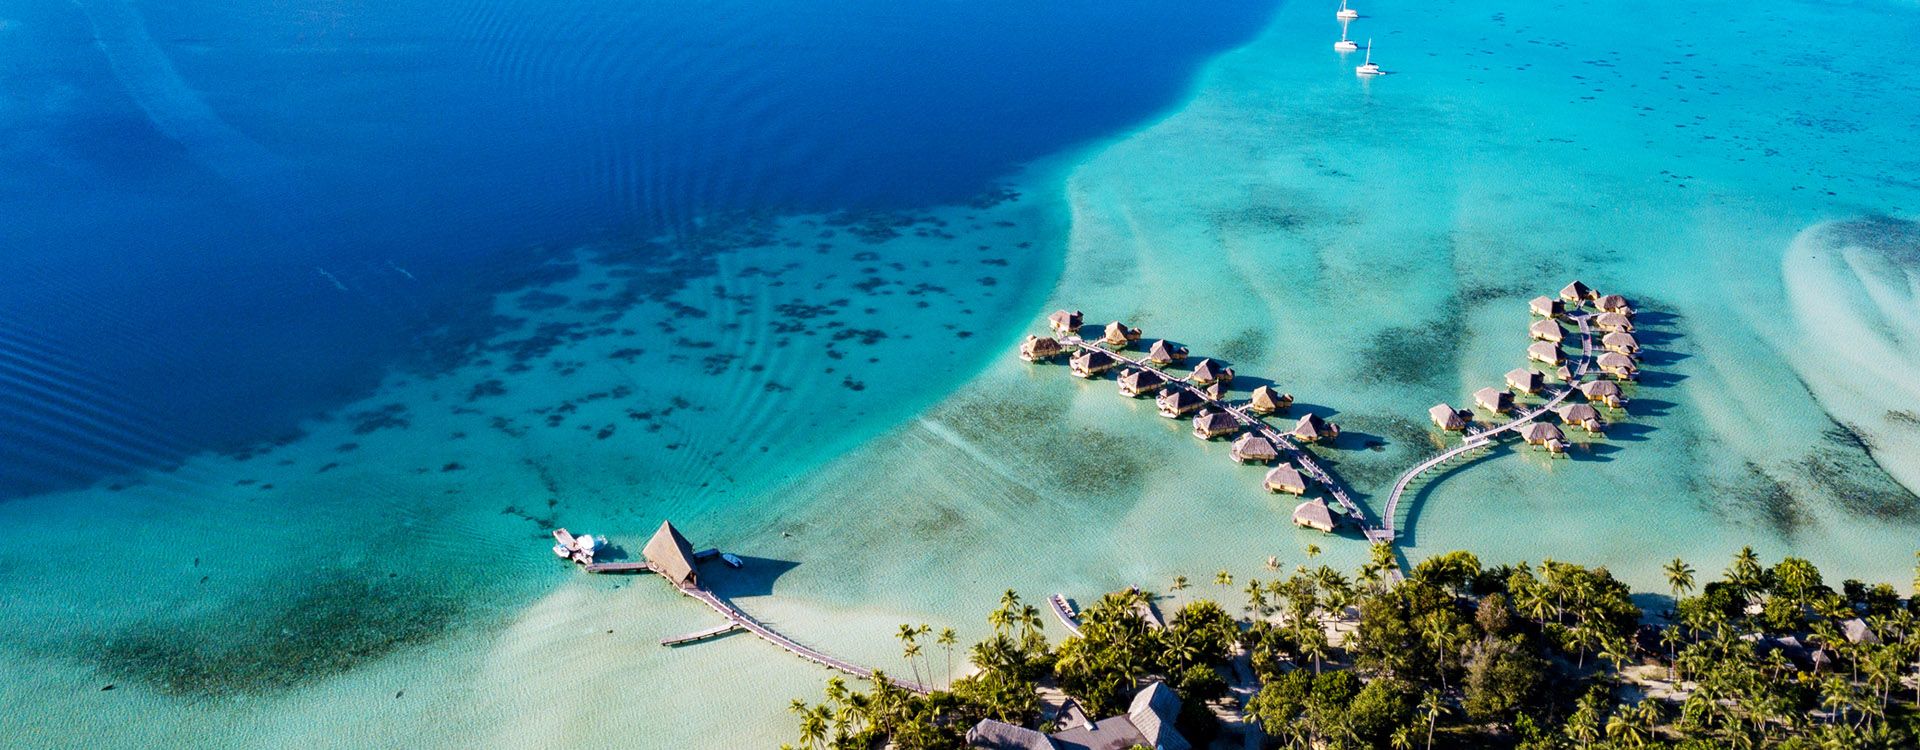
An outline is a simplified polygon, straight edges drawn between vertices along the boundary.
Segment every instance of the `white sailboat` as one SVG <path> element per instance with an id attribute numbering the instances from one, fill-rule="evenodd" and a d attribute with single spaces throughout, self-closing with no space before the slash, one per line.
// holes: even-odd
<path id="1" fill-rule="evenodd" d="M 1334 50 L 1341 52 L 1349 52 L 1358 50 L 1358 45 L 1348 38 L 1348 24 L 1343 22 L 1341 39 L 1333 44 Z"/>
<path id="2" fill-rule="evenodd" d="M 1337 19 L 1344 20 L 1353 20 L 1359 17 L 1358 11 L 1348 7 L 1346 0 L 1342 0 L 1340 8 L 1336 15 Z"/>
<path id="3" fill-rule="evenodd" d="M 1366 77 L 1378 76 L 1383 74 L 1384 72 L 1378 65 L 1371 62 L 1371 40 L 1370 38 L 1367 46 L 1366 57 L 1362 65 L 1356 66 L 1355 71 L 1357 76 Z"/>

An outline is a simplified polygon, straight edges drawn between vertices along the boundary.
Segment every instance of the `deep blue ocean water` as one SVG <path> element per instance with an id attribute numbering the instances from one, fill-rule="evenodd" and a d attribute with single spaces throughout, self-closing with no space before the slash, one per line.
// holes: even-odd
<path id="1" fill-rule="evenodd" d="M 1199 61 L 1254 34 L 1272 3 L 935 2 L 879 7 L 863 2 L 221 2 L 82 0 L 76 4 L 0 1 L 0 499 L 78 484 L 210 448 L 231 450 L 290 432 L 299 420 L 364 392 L 398 362 L 433 363 L 437 347 L 456 346 L 490 294 L 541 277 L 544 259 L 584 243 L 639 242 L 726 213 L 903 207 L 966 199 L 1025 161 L 1116 131 L 1176 102 Z"/>

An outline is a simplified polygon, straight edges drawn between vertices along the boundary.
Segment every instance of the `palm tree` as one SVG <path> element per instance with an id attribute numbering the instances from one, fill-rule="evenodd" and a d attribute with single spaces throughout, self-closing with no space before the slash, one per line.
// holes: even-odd
<path id="1" fill-rule="evenodd" d="M 1402 726 L 1395 729 L 1392 734 L 1390 740 L 1392 750 L 1411 750 L 1414 744 L 1412 732 L 1412 727 L 1406 726 Z"/>
<path id="2" fill-rule="evenodd" d="M 1175 575 L 1172 585 L 1168 588 L 1170 593 L 1176 593 L 1187 589 L 1189 586 L 1188 578 L 1183 575 Z"/>
<path id="3" fill-rule="evenodd" d="M 1249 579 L 1244 590 L 1248 598 L 1247 610 L 1253 618 L 1258 619 L 1264 616 L 1268 606 L 1265 594 L 1266 590 L 1262 582 L 1257 579 Z"/>
<path id="4" fill-rule="evenodd" d="M 1426 743 L 1426 749 L 1431 750 L 1433 734 L 1437 724 L 1437 720 L 1446 710 L 1439 691 L 1429 689 L 1423 696 L 1417 710 L 1424 715 L 1428 724 Z"/>
<path id="5" fill-rule="evenodd" d="M 1694 588 L 1694 570 L 1682 558 L 1676 558 L 1666 565 L 1663 570 L 1673 592 L 1673 598 L 1676 604 L 1684 593 L 1689 592 Z"/>
<path id="6" fill-rule="evenodd" d="M 1305 549 L 1305 554 L 1309 559 L 1316 558 L 1322 551 L 1318 545 L 1309 543 Z"/>
<path id="7" fill-rule="evenodd" d="M 1233 582 L 1233 577 L 1228 570 L 1222 569 L 1217 572 L 1213 581 L 1224 589 L 1231 586 Z"/>
<path id="8" fill-rule="evenodd" d="M 941 630 L 935 642 L 946 650 L 946 671 L 949 689 L 952 685 L 952 673 L 951 662 L 954 648 L 957 643 L 957 635 L 953 628 L 947 627 Z"/>
<path id="9" fill-rule="evenodd" d="M 1606 735 L 1628 746 L 1635 747 L 1640 747 L 1644 745 L 1647 739 L 1646 734 L 1641 728 L 1637 720 L 1630 714 L 1630 710 L 1623 704 L 1618 707 L 1606 723 Z"/>
<path id="10" fill-rule="evenodd" d="M 915 626 L 908 624 L 901 624 L 895 636 L 903 645 L 903 656 L 907 659 L 914 674 L 916 683 L 920 682 L 918 665 L 914 660 L 920 653 L 920 649 L 916 641 L 919 631 Z"/>
<path id="11" fill-rule="evenodd" d="M 1008 589 L 1003 594 L 1000 600 L 999 606 L 988 615 L 988 621 L 997 635 L 1011 629 L 1014 614 L 1020 606 L 1020 596 L 1012 589 Z"/>
<path id="12" fill-rule="evenodd" d="M 1312 658 L 1316 675 L 1320 674 L 1323 659 L 1330 653 L 1330 646 L 1324 630 L 1317 626 L 1302 628 L 1297 639 L 1300 654 Z"/>

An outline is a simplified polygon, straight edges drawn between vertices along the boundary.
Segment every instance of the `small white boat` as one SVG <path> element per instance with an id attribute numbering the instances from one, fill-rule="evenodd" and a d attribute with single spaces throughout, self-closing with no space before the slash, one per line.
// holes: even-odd
<path id="1" fill-rule="evenodd" d="M 1362 65 L 1356 66 L 1355 71 L 1357 76 L 1364 77 L 1369 77 L 1382 75 L 1385 73 L 1378 65 L 1371 62 L 1371 40 L 1369 40 L 1366 57 Z"/>
<path id="2" fill-rule="evenodd" d="M 1348 7 L 1346 0 L 1342 0 L 1340 8 L 1336 15 L 1337 19 L 1344 20 L 1353 20 L 1359 17 L 1358 11 Z"/>
<path id="3" fill-rule="evenodd" d="M 733 554 L 723 552 L 720 556 L 723 563 L 732 568 L 741 568 L 745 565 L 740 558 Z"/>
<path id="4" fill-rule="evenodd" d="M 1358 45 L 1349 39 L 1347 31 L 1348 23 L 1342 23 L 1342 35 L 1340 39 L 1332 45 L 1335 50 L 1341 52 L 1349 52 L 1358 50 Z"/>

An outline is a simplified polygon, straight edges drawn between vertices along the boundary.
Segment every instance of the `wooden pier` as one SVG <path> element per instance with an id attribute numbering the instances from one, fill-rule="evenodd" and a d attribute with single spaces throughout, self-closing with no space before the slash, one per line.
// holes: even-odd
<path id="1" fill-rule="evenodd" d="M 622 562 L 599 562 L 586 564 L 582 567 L 586 572 L 598 574 L 630 573 L 652 573 L 657 572 L 651 564 L 643 561 L 624 561 Z"/>
<path id="2" fill-rule="evenodd" d="M 727 619 L 731 625 L 747 631 L 807 661 L 863 679 L 873 679 L 874 670 L 843 660 L 799 643 L 761 623 L 703 587 L 676 587 L 681 593 L 701 601 Z M 889 675 L 887 681 L 896 687 L 923 695 L 932 691 L 927 686 Z"/>
<path id="3" fill-rule="evenodd" d="M 676 646 L 706 640 L 740 630 L 741 626 L 737 623 L 731 621 L 717 626 L 663 639 L 659 642 L 663 646 Z"/>

